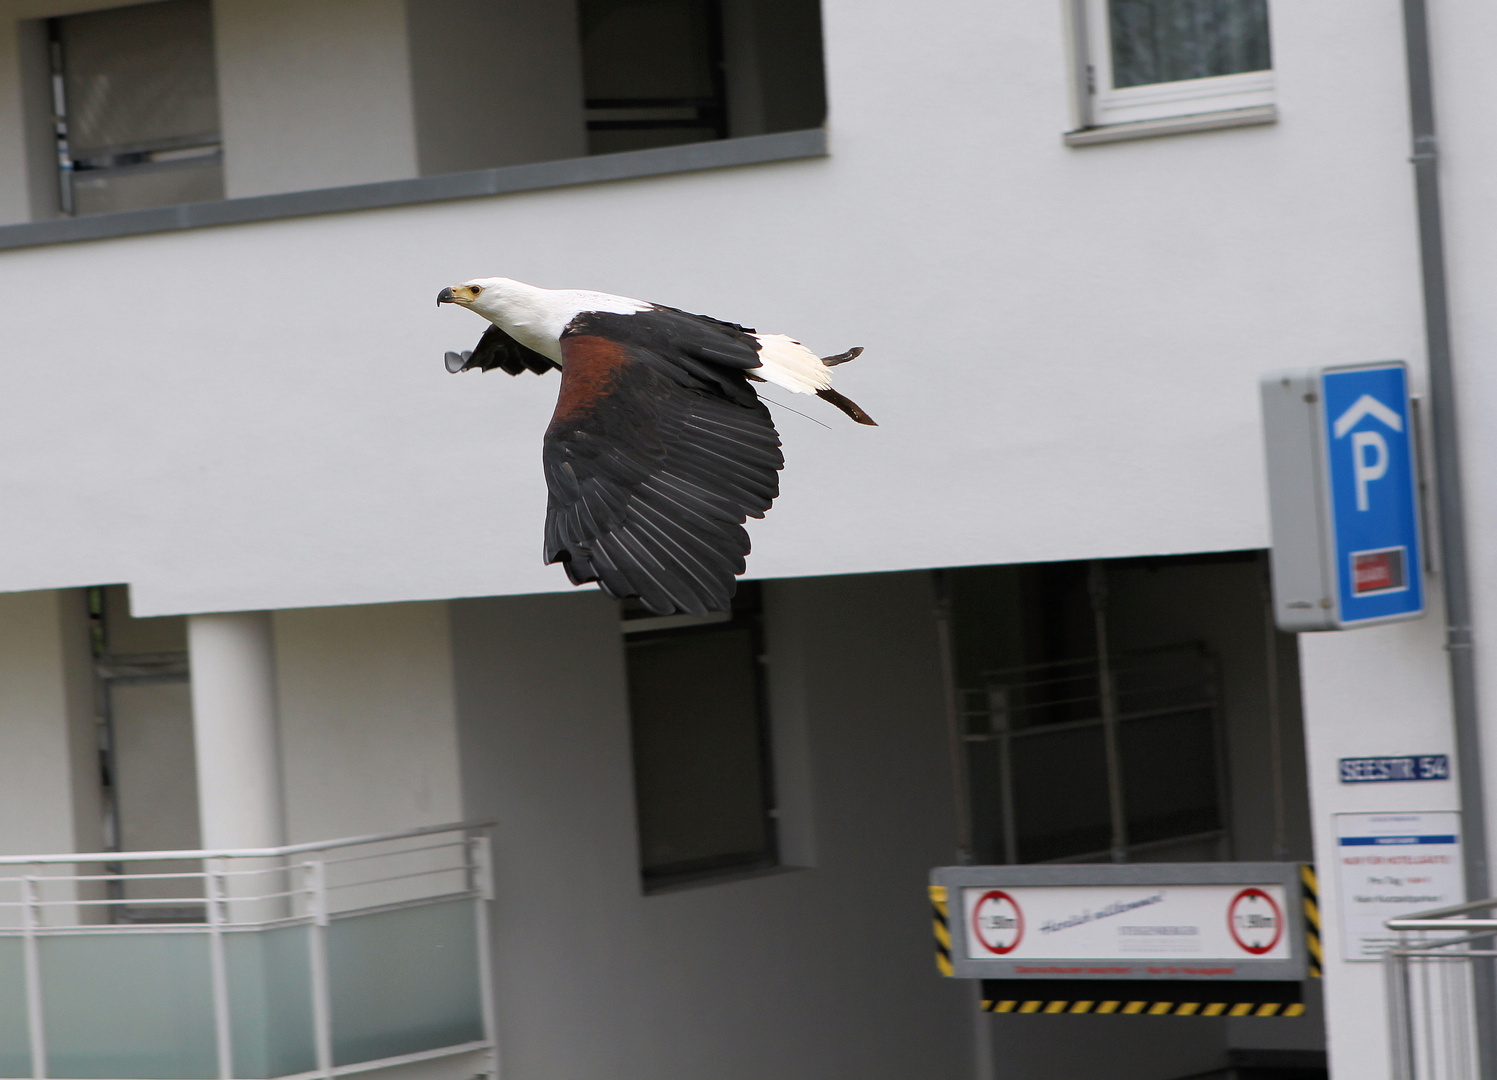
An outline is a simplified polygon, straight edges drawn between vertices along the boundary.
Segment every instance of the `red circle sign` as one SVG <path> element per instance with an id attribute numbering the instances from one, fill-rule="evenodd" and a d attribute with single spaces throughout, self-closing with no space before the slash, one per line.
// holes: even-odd
<path id="1" fill-rule="evenodd" d="M 1235 943 L 1245 951 L 1254 955 L 1262 955 L 1276 947 L 1283 936 L 1285 920 L 1283 913 L 1272 897 L 1262 889 L 1251 887 L 1239 891 L 1228 906 L 1228 928 Z"/>
<path id="2" fill-rule="evenodd" d="M 982 895 L 973 906 L 971 916 L 972 930 L 976 940 L 990 953 L 1001 956 L 1009 953 L 1017 946 L 1023 935 L 1024 925 L 1022 913 L 1016 901 L 1002 890 L 990 890 Z"/>

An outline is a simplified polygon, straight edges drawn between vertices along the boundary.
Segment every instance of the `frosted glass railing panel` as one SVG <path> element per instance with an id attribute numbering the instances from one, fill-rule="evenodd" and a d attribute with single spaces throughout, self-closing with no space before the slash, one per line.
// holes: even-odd
<path id="1" fill-rule="evenodd" d="M 422 906 L 376 912 L 335 919 L 327 929 L 327 945 L 335 1065 L 343 1065 L 449 1046 L 484 1039 L 478 969 L 474 901 L 465 899 Z"/>
<path id="2" fill-rule="evenodd" d="M 23 941 L 18 938 L 0 938 L 0 1078 L 32 1077 L 26 1019 Z"/>
<path id="3" fill-rule="evenodd" d="M 49 1076 L 59 1078 L 156 1078 L 162 1080 L 209 1077 L 217 1075 L 208 938 L 204 933 L 135 933 L 48 937 L 38 940 Z"/>
<path id="4" fill-rule="evenodd" d="M 232 1034 L 234 1077 L 256 1080 L 311 1071 L 316 1067 L 308 927 L 302 925 L 224 936 Z"/>

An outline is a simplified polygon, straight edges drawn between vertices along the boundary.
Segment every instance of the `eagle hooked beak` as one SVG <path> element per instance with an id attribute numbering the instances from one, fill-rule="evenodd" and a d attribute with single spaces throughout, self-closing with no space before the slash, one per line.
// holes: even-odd
<path id="1" fill-rule="evenodd" d="M 453 303 L 464 304 L 471 303 L 477 296 L 480 290 L 475 287 L 467 285 L 457 285 L 442 289 L 437 296 L 437 305 L 439 306 L 445 303 Z"/>

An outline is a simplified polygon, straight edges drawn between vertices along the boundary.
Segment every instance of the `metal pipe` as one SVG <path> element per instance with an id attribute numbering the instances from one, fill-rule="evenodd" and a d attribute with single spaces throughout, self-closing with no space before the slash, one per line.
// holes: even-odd
<path id="1" fill-rule="evenodd" d="M 1463 864 L 1467 897 L 1491 896 L 1469 578 L 1440 195 L 1429 28 L 1425 0 L 1403 0 L 1408 88 L 1425 325 L 1446 628 L 1463 834 Z M 1482 1080 L 1497 1080 L 1497 982 L 1497 971 L 1490 962 L 1474 961 L 1473 966 L 1474 1005 L 1478 1019 L 1477 1071 Z"/>
<path id="2" fill-rule="evenodd" d="M 1088 583 L 1096 637 L 1098 694 L 1105 748 L 1111 830 L 1111 859 L 1115 864 L 1128 862 L 1128 837 L 1118 725 L 1118 710 L 1107 638 L 1106 612 L 1107 604 L 1107 582 L 1103 563 L 1093 560 L 1089 567 Z"/>
<path id="3" fill-rule="evenodd" d="M 958 862 L 967 866 L 976 860 L 966 756 L 963 740 L 963 719 L 958 700 L 957 677 L 953 639 L 949 574 L 944 569 L 932 571 L 935 627 L 943 684 L 948 735 L 948 750 L 955 805 L 955 819 Z"/>
<path id="4" fill-rule="evenodd" d="M 325 867 L 320 861 L 312 860 L 306 864 L 313 919 L 308 927 L 309 964 L 312 988 L 312 1004 L 316 1073 L 325 1080 L 332 1077 L 334 1065 L 331 995 L 327 946 L 327 929 L 330 922 Z"/>
<path id="5" fill-rule="evenodd" d="M 501 1063 L 494 993 L 490 931 L 490 904 L 495 898 L 494 890 L 491 841 L 485 836 L 471 838 L 470 875 L 470 887 L 475 892 L 474 905 L 480 999 L 484 1035 L 489 1047 L 487 1054 L 489 1080 L 501 1080 Z"/>
<path id="6" fill-rule="evenodd" d="M 1273 836 L 1272 857 L 1275 861 L 1288 861 L 1287 822 L 1283 753 L 1281 700 L 1279 680 L 1277 628 L 1274 621 L 1270 572 L 1266 551 L 1260 562 L 1263 572 L 1260 577 L 1260 595 L 1263 604 L 1265 673 L 1267 694 L 1267 713 L 1270 750 L 1273 812 Z"/>
<path id="7" fill-rule="evenodd" d="M 29 1055 L 31 1060 L 31 1074 L 34 1080 L 43 1080 L 48 1074 L 48 1069 L 39 948 L 37 933 L 44 917 L 37 904 L 39 897 L 37 878 L 28 874 L 23 880 L 23 957 Z"/>
<path id="8" fill-rule="evenodd" d="M 232 1038 L 232 1023 L 228 985 L 226 946 L 224 939 L 223 925 L 228 915 L 224 901 L 226 891 L 221 873 L 210 869 L 205 876 L 206 908 L 209 930 L 211 984 L 215 1034 L 216 1056 L 219 1080 L 230 1080 L 234 1076 Z"/>

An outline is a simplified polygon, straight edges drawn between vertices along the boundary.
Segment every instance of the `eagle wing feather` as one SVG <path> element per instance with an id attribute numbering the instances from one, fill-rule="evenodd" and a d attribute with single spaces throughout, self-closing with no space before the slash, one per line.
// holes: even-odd
<path id="1" fill-rule="evenodd" d="M 751 546 L 743 521 L 764 515 L 779 492 L 778 474 L 783 465 L 780 441 L 768 411 L 747 380 L 739 328 L 699 323 L 669 309 L 642 315 L 582 314 L 562 334 L 562 376 L 557 408 L 544 440 L 543 459 L 549 494 L 545 536 L 545 561 L 562 563 L 574 584 L 597 581 L 605 593 L 616 598 L 636 596 L 655 614 L 727 611 Z"/>

